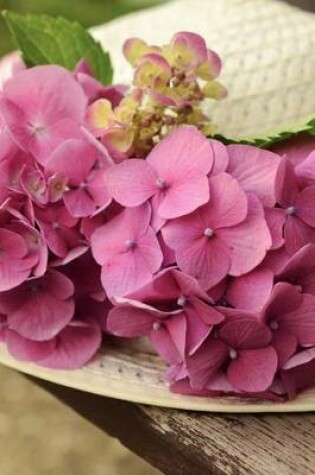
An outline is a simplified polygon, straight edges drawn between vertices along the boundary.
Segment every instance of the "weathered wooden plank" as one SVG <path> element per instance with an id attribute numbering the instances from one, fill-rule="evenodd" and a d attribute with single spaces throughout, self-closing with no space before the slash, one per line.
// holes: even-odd
<path id="1" fill-rule="evenodd" d="M 41 381 L 35 382 L 104 431 L 117 438 L 127 447 L 158 468 L 166 475 L 315 475 L 315 415 L 311 414 L 278 416 L 274 415 L 253 416 L 249 415 L 212 415 L 200 413 L 187 412 L 141 406 L 96 396 Z"/>

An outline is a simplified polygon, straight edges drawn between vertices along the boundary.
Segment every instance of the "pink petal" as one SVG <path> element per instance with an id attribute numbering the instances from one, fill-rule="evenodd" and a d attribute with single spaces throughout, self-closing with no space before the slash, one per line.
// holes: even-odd
<path id="1" fill-rule="evenodd" d="M 284 210 L 280 208 L 265 208 L 265 219 L 269 229 L 272 239 L 272 245 L 271 250 L 280 248 L 284 243 L 283 231 L 286 218 L 286 215 Z"/>
<path id="2" fill-rule="evenodd" d="M 282 156 L 292 163 L 295 167 L 305 160 L 308 155 L 315 149 L 315 138 L 308 134 L 304 133 L 296 136 L 290 139 L 282 141 L 274 146 L 273 147 L 273 151 Z"/>
<path id="3" fill-rule="evenodd" d="M 278 273 L 278 280 L 288 281 L 293 284 L 302 286 L 303 293 L 309 293 L 315 295 L 315 277 L 314 273 L 315 261 L 315 245 L 311 244 L 307 244 L 296 253 L 292 256 L 290 260 L 286 261 Z"/>
<path id="4" fill-rule="evenodd" d="M 175 344 L 167 328 L 162 326 L 162 327 L 158 329 L 151 332 L 151 340 L 152 344 L 157 352 L 163 359 L 165 361 L 169 364 L 177 364 L 182 362 L 182 357 Z"/>
<path id="5" fill-rule="evenodd" d="M 167 182 L 172 183 L 183 180 L 192 174 L 194 176 L 196 172 L 206 176 L 211 169 L 213 164 L 213 150 L 207 138 L 193 126 L 182 126 L 167 135 L 152 151 L 146 159 L 149 164 L 156 172 L 159 178 L 163 179 Z"/>
<path id="6" fill-rule="evenodd" d="M 200 349 L 187 359 L 187 367 L 191 385 L 192 388 L 197 389 L 205 388 L 226 360 L 228 353 L 227 347 L 220 341 L 211 340 L 204 343 Z"/>
<path id="7" fill-rule="evenodd" d="M 8 350 L 13 357 L 18 360 L 27 361 L 37 361 L 42 359 L 46 357 L 54 351 L 56 344 L 56 339 L 52 339 L 47 341 L 33 341 L 29 339 L 26 339 L 14 331 L 8 330 L 6 333 L 6 342 Z"/>
<path id="8" fill-rule="evenodd" d="M 102 338 L 100 329 L 98 327 L 89 325 L 81 322 L 74 322 L 59 333 L 57 340 L 56 347 L 52 354 L 42 360 L 36 363 L 40 365 L 49 368 L 69 370 L 73 370 L 81 367 L 89 361 L 93 357 L 100 347 Z"/>
<path id="9" fill-rule="evenodd" d="M 277 320 L 280 328 L 284 328 L 291 333 L 296 337 L 300 345 L 315 345 L 315 296 L 307 294 L 303 294 L 303 299 L 302 303 L 298 308 L 293 311 L 289 313 L 284 313 L 279 316 Z"/>
<path id="10" fill-rule="evenodd" d="M 295 201 L 296 197 L 298 193 L 298 185 L 296 176 L 294 170 L 293 166 L 288 160 L 282 159 L 279 166 L 277 175 L 276 180 L 276 194 L 277 202 L 283 207 L 287 207 L 292 205 Z"/>
<path id="11" fill-rule="evenodd" d="M 131 207 L 140 205 L 146 201 L 156 193 L 158 192 L 157 179 L 156 173 L 151 168 L 147 162 L 143 160 L 133 159 L 129 159 L 111 167 L 106 171 L 105 182 L 109 194 L 119 203 L 124 206 Z"/>
<path id="12" fill-rule="evenodd" d="M 199 348 L 209 335 L 213 326 L 205 324 L 198 314 L 194 314 L 194 308 L 187 307 L 184 312 L 185 312 L 187 323 L 187 341 L 185 341 L 188 354 L 190 355 L 194 353 Z"/>
<path id="13" fill-rule="evenodd" d="M 296 216 L 288 216 L 285 223 L 284 228 L 284 233 L 285 247 L 287 252 L 292 255 L 304 246 L 311 242 L 315 242 L 315 231 Z"/>
<path id="14" fill-rule="evenodd" d="M 224 319 L 224 315 L 215 308 L 206 303 L 198 298 L 194 297 L 189 297 L 189 304 L 186 308 L 186 311 L 191 314 L 198 316 L 204 323 L 211 326 L 217 324 L 221 323 Z"/>
<path id="15" fill-rule="evenodd" d="M 279 282 L 275 285 L 273 289 L 269 300 L 264 309 L 265 320 L 269 322 L 278 319 L 280 315 L 289 313 L 298 309 L 302 303 L 303 297 L 299 288 L 288 283 Z"/>
<path id="16" fill-rule="evenodd" d="M 69 191 L 65 193 L 63 198 L 65 205 L 72 217 L 84 217 L 91 216 L 94 212 L 96 207 L 94 202 L 85 189 L 81 188 L 77 188 L 79 189 Z"/>
<path id="17" fill-rule="evenodd" d="M 248 214 L 244 222 L 234 227 L 226 228 L 217 230 L 218 239 L 231 249 L 230 253 L 231 263 L 229 274 L 233 276 L 238 276 L 247 273 L 256 267 L 264 258 L 268 249 L 270 248 L 272 243 L 270 233 L 264 217 L 264 213 L 260 202 L 256 196 L 252 195 L 248 195 L 248 206 L 249 204 Z"/>
<path id="18" fill-rule="evenodd" d="M 131 338 L 149 335 L 152 329 L 154 323 L 158 321 L 158 315 L 145 309 L 131 307 L 126 305 L 113 308 L 108 314 L 107 323 L 107 330 L 111 333 L 117 336 Z"/>
<path id="19" fill-rule="evenodd" d="M 275 349 L 269 346 L 265 348 L 250 350 L 244 350 L 240 351 L 238 357 L 230 363 L 227 373 L 228 380 L 237 390 L 249 392 L 262 392 L 267 390 L 271 385 L 277 369 L 277 355 Z"/>
<path id="20" fill-rule="evenodd" d="M 259 198 L 264 206 L 274 206 L 276 201 L 275 190 L 275 184 L 277 172 L 280 161 L 280 157 L 272 152 L 255 147 L 244 145 L 228 145 L 229 164 L 227 170 L 233 177 L 237 179 L 243 189 L 247 192 L 255 193 Z"/>
<path id="21" fill-rule="evenodd" d="M 288 331 L 284 329 L 279 329 L 273 332 L 272 346 L 276 349 L 278 357 L 278 368 L 282 368 L 289 358 L 296 352 L 297 346 L 297 338 L 293 334 Z"/>
<path id="22" fill-rule="evenodd" d="M 236 308 L 254 312 L 259 312 L 266 303 L 270 296 L 273 286 L 273 280 L 274 276 L 272 271 L 266 268 L 261 267 L 252 271 L 249 273 L 233 279 L 227 289 L 227 298 L 230 304 Z"/>
<path id="23" fill-rule="evenodd" d="M 315 143 L 314 139 L 311 140 L 313 140 L 312 144 L 313 148 L 310 154 L 302 161 L 295 167 L 295 172 L 297 176 L 302 177 L 310 182 L 314 182 L 315 178 Z"/>
<path id="24" fill-rule="evenodd" d="M 209 201 L 209 187 L 206 175 L 202 176 L 198 171 L 191 170 L 182 178 L 178 177 L 163 194 L 163 197 L 158 208 L 158 214 L 165 219 L 173 219 L 188 214 Z"/>
<path id="25" fill-rule="evenodd" d="M 103 264 L 101 277 L 104 288 L 109 296 L 122 296 L 140 288 L 152 279 L 152 274 L 157 271 L 161 265 L 163 260 L 163 256 L 156 237 L 152 230 L 149 228 L 146 235 L 142 237 L 141 241 L 135 249 L 109 258 L 107 262 Z"/>
<path id="26" fill-rule="evenodd" d="M 297 197 L 295 204 L 298 211 L 298 215 L 300 219 L 301 219 L 307 224 L 312 227 L 315 227 L 315 185 L 304 188 Z"/>
<path id="27" fill-rule="evenodd" d="M 150 222 L 151 212 L 149 204 L 147 204 L 133 208 L 127 208 L 114 217 L 106 224 L 97 228 L 95 232 L 92 234 L 91 241 L 93 255 L 96 261 L 102 265 L 115 254 L 120 254 L 126 250 L 126 241 L 138 241 L 138 239 L 146 233 Z"/>
<path id="28" fill-rule="evenodd" d="M 298 353 L 291 357 L 289 361 L 286 362 L 283 369 L 288 370 L 294 368 L 296 368 L 302 365 L 312 362 L 315 358 L 315 348 L 309 348 Z"/>
<path id="29" fill-rule="evenodd" d="M 233 318 L 229 318 L 229 321 L 225 322 L 219 331 L 220 338 L 230 347 L 234 349 L 255 349 L 269 344 L 271 340 L 272 336 L 269 328 L 253 316 L 241 316 Z"/>
<path id="30" fill-rule="evenodd" d="M 89 172 L 96 161 L 98 154 L 97 149 L 84 140 L 77 140 L 71 139 L 62 143 L 54 152 L 50 157 L 45 168 L 48 173 L 64 175 L 67 177 L 70 185 L 79 185 L 85 181 Z"/>
<path id="31" fill-rule="evenodd" d="M 209 241 L 205 236 L 192 243 L 190 247 L 186 249 L 181 249 L 176 252 L 177 263 L 181 270 L 191 275 L 199 280 L 200 284 L 204 289 L 208 289 L 212 287 L 222 280 L 226 276 L 230 269 L 229 249 L 215 237 Z"/>
<path id="32" fill-rule="evenodd" d="M 248 210 L 248 201 L 245 192 L 240 187 L 237 181 L 232 177 L 225 173 L 209 178 L 210 190 L 210 202 L 208 206 L 209 210 L 209 222 L 214 229 L 233 226 L 240 223 L 245 220 Z"/>
<path id="33" fill-rule="evenodd" d="M 211 139 L 210 138 L 209 142 L 212 148 L 214 157 L 214 162 L 213 167 L 211 171 L 211 176 L 217 175 L 223 172 L 225 172 L 228 166 L 229 159 L 227 147 L 223 144 L 217 140 Z"/>

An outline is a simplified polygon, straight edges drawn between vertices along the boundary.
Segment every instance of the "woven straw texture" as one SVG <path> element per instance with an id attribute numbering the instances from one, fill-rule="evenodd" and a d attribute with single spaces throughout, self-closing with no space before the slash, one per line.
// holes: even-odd
<path id="1" fill-rule="evenodd" d="M 197 32 L 204 36 L 208 42 L 224 59 L 224 71 L 222 80 L 231 93 L 225 102 L 209 105 L 220 132 L 232 136 L 259 134 L 272 127 L 313 114 L 315 110 L 315 17 L 273 0 L 176 0 L 168 4 L 119 19 L 110 24 L 94 29 L 94 34 L 112 54 L 116 74 L 115 81 L 130 82 L 131 71 L 121 54 L 121 46 L 126 38 L 139 35 L 151 43 L 166 43 L 175 31 L 188 30 Z M 4 347 L 0 347 L 0 362 L 15 369 L 61 384 L 93 393 L 141 403 L 185 409 L 224 412 L 283 412 L 315 410 L 315 389 L 305 392 L 295 400 L 284 404 L 241 400 L 235 397 L 223 398 L 203 398 L 171 394 L 163 381 L 164 366 L 158 357 L 142 346 L 130 342 L 111 347 L 107 345 L 99 356 L 83 369 L 72 372 L 47 370 L 28 363 L 16 362 L 7 352 Z"/>
<path id="2" fill-rule="evenodd" d="M 108 25 L 94 29 L 94 34 L 112 54 L 115 72 L 115 80 L 119 82 L 130 82 L 131 70 L 121 54 L 121 47 L 126 38 L 139 36 L 152 44 L 161 44 L 168 42 L 173 33 L 183 30 L 196 32 L 204 36 L 209 46 L 220 54 L 224 63 L 221 79 L 229 92 L 229 98 L 221 103 L 208 102 L 206 111 L 211 113 L 218 132 L 231 137 L 258 135 L 270 129 L 305 117 L 315 113 L 315 15 L 308 13 L 274 0 L 176 0 L 158 7 L 139 13 L 132 14 L 117 20 Z"/>

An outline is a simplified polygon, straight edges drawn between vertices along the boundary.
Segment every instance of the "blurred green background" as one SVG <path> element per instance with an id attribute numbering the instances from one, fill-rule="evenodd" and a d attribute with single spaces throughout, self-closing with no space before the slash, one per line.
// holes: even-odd
<path id="1" fill-rule="evenodd" d="M 69 19 L 77 20 L 86 27 L 103 23 L 121 15 L 144 8 L 151 7 L 166 0 L 0 0 L 0 10 L 10 10 L 22 13 L 31 13 L 38 14 L 43 13 L 54 16 L 62 16 Z M 2 17 L 0 23 L 0 56 L 13 49 L 14 45 Z"/>

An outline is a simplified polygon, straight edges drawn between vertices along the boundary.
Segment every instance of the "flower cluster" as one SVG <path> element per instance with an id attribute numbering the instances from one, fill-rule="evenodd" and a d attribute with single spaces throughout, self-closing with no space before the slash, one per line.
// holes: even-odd
<path id="1" fill-rule="evenodd" d="M 102 333 L 129 338 L 147 337 L 169 367 L 166 377 L 173 391 L 195 394 L 232 394 L 281 400 L 315 382 L 315 140 L 302 138 L 269 151 L 246 145 L 225 145 L 204 135 L 195 125 L 173 122 L 164 134 L 163 129 L 168 108 L 199 107 L 201 95 L 210 90 L 220 69 L 220 61 L 196 35 L 179 33 L 166 48 L 150 47 L 139 40 L 131 40 L 125 44 L 125 54 L 135 67 L 135 88 L 130 94 L 123 86 L 104 87 L 95 79 L 84 59 L 72 73 L 58 66 L 20 67 L 4 86 L 0 98 L 0 334 L 12 356 L 48 367 L 70 369 L 80 367 L 94 356 L 101 345 Z M 163 127 L 156 129 L 147 144 L 148 148 L 137 153 L 135 137 L 147 127 L 137 119 L 150 109 L 141 107 L 144 94 L 155 113 L 163 114 Z M 99 112 L 102 117 L 94 121 Z"/>
<path id="2" fill-rule="evenodd" d="M 223 99 L 226 95 L 226 90 L 216 79 L 220 73 L 221 67 L 221 61 L 217 54 L 207 48 L 205 41 L 198 34 L 183 32 L 174 35 L 169 44 L 162 47 L 148 45 L 142 40 L 135 38 L 127 40 L 124 46 L 124 55 L 134 69 L 133 83 L 134 87 L 123 101 L 115 108 L 109 100 L 103 98 L 95 101 L 88 109 L 88 122 L 91 132 L 102 141 L 111 152 L 114 157 L 121 158 L 128 156 L 145 157 L 155 144 L 175 127 L 184 124 L 196 125 L 206 136 L 214 132 L 214 127 L 209 118 L 203 113 L 201 105 L 206 98 L 217 100 Z"/>
<path id="3" fill-rule="evenodd" d="M 314 238 L 315 166 L 315 140 L 298 150 L 292 143 L 287 149 L 278 149 L 277 153 L 244 145 L 225 145 L 215 140 L 207 140 L 195 127 L 183 126 L 172 132 L 154 148 L 145 160 L 130 159 L 107 169 L 105 180 L 109 194 L 123 209 L 94 232 L 91 241 L 93 255 L 102 268 L 101 277 L 104 289 L 114 305 L 108 314 L 107 331 L 122 337 L 148 337 L 156 350 L 169 366 L 167 377 L 173 390 L 193 394 L 218 394 L 225 393 L 280 400 L 315 382 L 315 242 Z"/>

